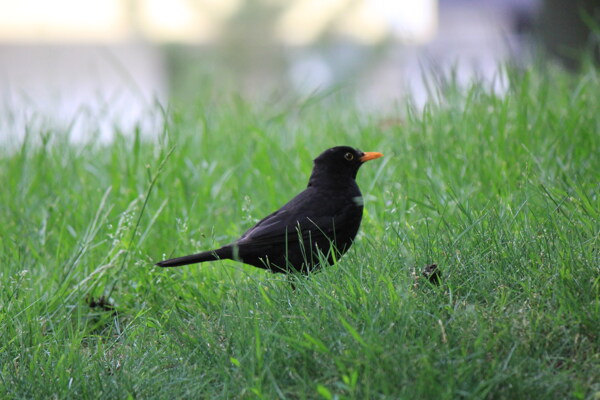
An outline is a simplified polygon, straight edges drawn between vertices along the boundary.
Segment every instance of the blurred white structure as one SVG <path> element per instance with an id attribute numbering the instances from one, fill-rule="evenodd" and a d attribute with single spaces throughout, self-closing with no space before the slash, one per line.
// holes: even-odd
<path id="1" fill-rule="evenodd" d="M 93 138 L 102 141 L 110 140 L 117 131 L 130 132 L 139 124 L 143 133 L 158 125 L 160 129 L 160 115 L 156 115 L 156 105 L 167 101 L 167 90 L 166 73 L 162 55 L 156 47 L 137 45 L 71 45 L 38 45 L 0 46 L 0 141 L 20 139 L 28 130 L 51 129 L 69 131 L 74 140 Z"/>
<path id="2" fill-rule="evenodd" d="M 306 94 L 336 85 L 354 87 L 358 104 L 365 108 L 390 109 L 396 101 L 410 95 L 421 105 L 429 98 L 421 77 L 431 66 L 438 71 L 454 68 L 460 81 L 467 81 L 474 77 L 499 83 L 497 65 L 510 55 L 512 43 L 509 7 L 512 1 L 414 0 L 111 0 L 0 0 L 0 140 L 22 136 L 35 118 L 52 121 L 82 138 L 94 135 L 108 141 L 117 130 L 129 131 L 142 120 L 144 131 L 151 131 L 156 117 L 156 103 L 168 103 L 172 76 L 166 54 L 160 44 L 169 43 L 185 45 L 200 55 L 228 53 L 225 64 L 238 59 L 255 67 L 237 69 L 243 76 L 239 89 L 242 95 L 257 96 L 257 92 L 289 87 Z M 519 0 L 528 4 L 536 0 Z M 217 86 L 219 76 L 213 76 Z M 197 64 L 185 67 L 199 68 Z"/>

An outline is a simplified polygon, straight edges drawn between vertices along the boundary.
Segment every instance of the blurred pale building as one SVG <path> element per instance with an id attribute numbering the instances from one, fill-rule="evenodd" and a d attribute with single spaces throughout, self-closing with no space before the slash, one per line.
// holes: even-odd
<path id="1" fill-rule="evenodd" d="M 426 87 L 420 79 L 424 68 L 456 67 L 459 79 L 466 80 L 475 75 L 496 79 L 498 62 L 508 56 L 511 30 L 505 9 L 490 0 L 480 2 L 431 0 L 55 0 L 0 0 L 0 115 L 0 135 L 14 134 L 25 121 L 50 118 L 83 136 L 96 135 L 109 139 L 117 128 L 126 131 L 142 121 L 150 131 L 156 115 L 156 103 L 165 103 L 191 84 L 178 82 L 184 75 L 179 69 L 200 69 L 209 62 L 222 62 L 225 68 L 212 69 L 215 86 L 226 71 L 236 76 L 241 95 L 257 98 L 281 87 L 306 94 L 340 84 L 354 87 L 358 105 L 379 109 L 411 94 L 420 104 L 427 100 Z M 181 63 L 177 74 L 171 70 L 181 52 L 193 54 L 193 62 Z M 90 119 L 101 125 L 96 129 L 88 124 Z"/>

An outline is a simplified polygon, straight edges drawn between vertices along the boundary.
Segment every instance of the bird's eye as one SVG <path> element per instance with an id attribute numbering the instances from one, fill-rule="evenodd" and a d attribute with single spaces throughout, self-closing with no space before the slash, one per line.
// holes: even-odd
<path id="1" fill-rule="evenodd" d="M 345 154 L 344 157 L 346 160 L 351 161 L 354 159 L 354 155 L 351 153 L 349 152 Z"/>

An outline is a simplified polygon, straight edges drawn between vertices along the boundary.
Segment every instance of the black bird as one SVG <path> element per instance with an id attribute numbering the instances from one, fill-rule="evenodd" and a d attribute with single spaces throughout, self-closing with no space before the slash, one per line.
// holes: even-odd
<path id="1" fill-rule="evenodd" d="M 349 249 L 357 233 L 362 219 L 363 201 L 361 193 L 355 180 L 358 170 L 364 162 L 382 157 L 383 154 L 375 152 L 364 152 L 345 145 L 327 149 L 314 160 L 314 165 L 307 188 L 278 210 L 264 218 L 246 232 L 236 241 L 217 249 L 163 261 L 156 264 L 161 267 L 173 267 L 202 262 L 223 259 L 231 259 L 275 272 L 283 273 L 296 272 L 307 273 L 319 268 L 321 261 L 326 260 L 331 265 Z"/>

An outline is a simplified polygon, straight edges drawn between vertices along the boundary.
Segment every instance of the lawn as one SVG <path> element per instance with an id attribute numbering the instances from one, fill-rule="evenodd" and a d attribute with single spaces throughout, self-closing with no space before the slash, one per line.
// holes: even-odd
<path id="1" fill-rule="evenodd" d="M 71 143 L 68 130 L 29 131 L 23 142 L 0 149 L 0 398 L 188 398 L 457 399 L 600 398 L 600 71 L 590 68 L 572 76 L 556 69 L 509 71 L 511 85 L 503 95 L 493 94 L 479 83 L 460 91 L 451 84 L 436 89 L 437 98 L 420 111 L 407 102 L 382 115 L 358 110 L 342 93 L 250 103 L 233 94 L 204 92 L 194 103 L 155 110 L 165 116 L 164 126 L 155 137 L 142 129 L 117 135 L 113 143 Z M 365 197 L 365 211 L 359 236 L 350 251 L 334 266 L 296 281 L 294 291 L 287 278 L 227 260 L 164 270 L 153 266 L 153 262 L 226 244 L 305 187 L 314 157 L 326 148 L 345 144 L 386 155 L 362 167 L 357 179 Z M 439 284 L 431 284 L 420 272 L 428 264 L 437 264 L 443 276 Z"/>

